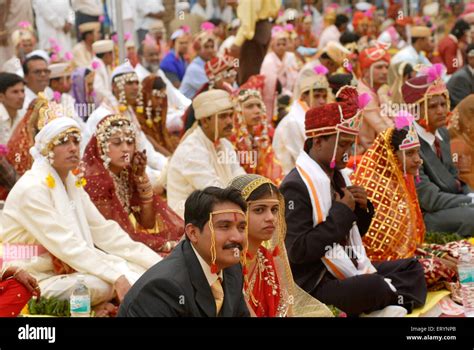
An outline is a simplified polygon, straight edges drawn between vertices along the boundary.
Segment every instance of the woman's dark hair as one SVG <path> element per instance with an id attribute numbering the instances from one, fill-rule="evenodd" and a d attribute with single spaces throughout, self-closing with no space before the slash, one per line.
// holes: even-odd
<path id="1" fill-rule="evenodd" d="M 328 77 L 328 82 L 334 95 L 336 95 L 337 91 L 344 86 L 349 85 L 351 85 L 351 83 L 353 79 L 353 75 L 349 73 L 345 74 L 339 73 L 337 74 L 333 74 Z"/>
<path id="2" fill-rule="evenodd" d="M 403 77 L 407 77 L 408 76 L 414 71 L 412 65 L 408 63 L 407 63 L 404 68 L 403 71 Z"/>
<path id="3" fill-rule="evenodd" d="M 465 32 L 470 30 L 470 25 L 465 20 L 461 19 L 459 19 L 452 28 L 451 33 L 453 35 L 458 39 L 460 39 L 465 33 Z"/>
<path id="4" fill-rule="evenodd" d="M 280 192 L 277 187 L 274 184 L 266 183 L 260 186 L 251 193 L 248 198 L 247 201 L 252 201 L 261 199 L 273 193 L 279 194 Z"/>
<path id="5" fill-rule="evenodd" d="M 408 133 L 408 130 L 406 129 L 398 129 L 394 128 L 394 130 L 392 134 L 391 143 L 391 145 L 394 151 L 398 151 L 400 146 Z"/>
<path id="6" fill-rule="evenodd" d="M 339 27 L 349 22 L 349 18 L 345 15 L 343 14 L 338 14 L 336 17 L 335 21 L 335 25 L 338 29 Z"/>
<path id="7" fill-rule="evenodd" d="M 156 90 L 161 90 L 167 87 L 165 83 L 162 79 L 161 77 L 156 77 L 156 78 L 153 83 L 153 89 Z"/>
<path id="8" fill-rule="evenodd" d="M 24 83 L 24 79 L 16 74 L 4 72 L 0 72 L 0 93 L 6 93 L 6 92 L 9 88 L 14 86 L 18 84 L 19 83 Z"/>
<path id="9" fill-rule="evenodd" d="M 85 41 L 86 39 L 89 34 L 93 34 L 93 30 L 89 31 L 88 31 L 81 33 L 81 41 Z"/>
<path id="10" fill-rule="evenodd" d="M 230 202 L 238 205 L 245 213 L 247 209 L 247 205 L 239 190 L 231 187 L 224 188 L 224 189 L 216 187 L 208 187 L 203 190 L 196 190 L 188 197 L 185 203 L 184 217 L 185 225 L 192 224 L 202 230 L 209 219 L 209 215 L 213 210 L 215 205 L 224 202 Z"/>
<path id="11" fill-rule="evenodd" d="M 339 40 L 342 45 L 344 45 L 352 43 L 357 43 L 360 38 L 358 34 L 350 31 L 346 31 L 341 35 Z"/>

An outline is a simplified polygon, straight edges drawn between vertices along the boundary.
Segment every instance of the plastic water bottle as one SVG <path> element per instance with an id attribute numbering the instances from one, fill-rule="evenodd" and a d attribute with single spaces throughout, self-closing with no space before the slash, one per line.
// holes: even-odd
<path id="1" fill-rule="evenodd" d="M 78 279 L 75 286 L 73 291 L 70 297 L 70 309 L 71 317 L 90 317 L 91 311 L 91 303 L 89 290 L 85 283 L 84 279 L 85 279 L 84 275 L 78 275 L 77 277 Z"/>
<path id="2" fill-rule="evenodd" d="M 458 266 L 458 270 L 459 278 L 461 285 L 461 292 L 463 300 L 463 304 L 465 312 L 465 317 L 474 317 L 474 262 L 471 256 L 469 249 L 466 247 L 462 247 L 460 250 L 460 256 Z"/>

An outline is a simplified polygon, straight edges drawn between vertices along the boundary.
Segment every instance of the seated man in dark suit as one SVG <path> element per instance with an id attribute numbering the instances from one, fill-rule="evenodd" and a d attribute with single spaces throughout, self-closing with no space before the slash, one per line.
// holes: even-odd
<path id="1" fill-rule="evenodd" d="M 427 289 L 421 264 L 415 258 L 376 263 L 372 263 L 367 256 L 361 237 L 367 232 L 374 214 L 374 209 L 367 196 L 364 188 L 352 185 L 348 177 L 340 171 L 346 167 L 347 157 L 359 131 L 361 115 L 358 103 L 358 95 L 352 87 L 344 87 L 336 94 L 338 102 L 328 104 L 322 107 L 310 109 L 305 115 L 306 143 L 296 162 L 296 167 L 285 178 L 280 188 L 285 198 L 287 231 L 285 242 L 292 271 L 296 283 L 308 293 L 328 305 L 334 305 L 351 316 L 356 316 L 364 313 L 370 316 L 405 316 L 412 308 L 424 305 Z"/>
<path id="2" fill-rule="evenodd" d="M 449 93 L 441 78 L 439 69 L 435 65 L 428 70 L 426 75 L 417 76 L 405 82 L 402 88 L 402 93 L 405 103 L 414 104 L 419 108 L 419 119 L 415 125 L 421 144 L 420 154 L 424 164 L 420 169 L 420 181 L 416 186 L 420 206 L 422 210 L 427 231 L 437 232 L 456 233 L 462 236 L 472 236 L 474 232 L 474 194 L 469 186 L 459 179 L 457 170 L 453 163 L 449 134 L 446 128 L 447 115 L 449 110 Z"/>
<path id="3" fill-rule="evenodd" d="M 459 104 L 459 102 L 469 95 L 474 93 L 474 44 L 469 44 L 466 49 L 467 63 L 460 69 L 455 72 L 450 79 L 447 84 L 451 100 L 451 107 L 453 108 Z"/>
<path id="4" fill-rule="evenodd" d="M 186 200 L 184 213 L 186 238 L 174 248 L 172 254 L 148 270 L 132 287 L 120 307 L 119 316 L 130 317 L 245 317 L 249 315 L 243 294 L 243 277 L 240 259 L 244 244 L 246 224 L 246 204 L 238 190 L 230 188 L 222 189 L 215 187 L 194 191 Z"/>

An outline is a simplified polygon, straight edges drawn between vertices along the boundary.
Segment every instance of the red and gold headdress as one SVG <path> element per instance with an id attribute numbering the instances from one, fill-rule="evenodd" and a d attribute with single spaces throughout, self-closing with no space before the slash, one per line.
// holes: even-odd
<path id="1" fill-rule="evenodd" d="M 215 82 L 219 80 L 224 79 L 230 76 L 236 76 L 237 72 L 236 70 L 236 66 L 232 57 L 226 55 L 222 56 L 217 56 L 206 62 L 205 67 L 205 72 L 209 80 L 211 90 L 214 86 Z"/>
<path id="2" fill-rule="evenodd" d="M 307 111 L 305 121 L 306 136 L 309 138 L 335 134 L 337 135 L 336 144 L 331 162 L 331 168 L 335 168 L 335 156 L 340 132 L 357 136 L 362 122 L 362 117 L 361 112 L 370 100 L 370 96 L 366 94 L 359 96 L 355 87 L 349 86 L 344 86 L 337 92 L 336 96 L 337 102 L 327 104 L 321 107 L 313 108 Z"/>
<path id="3" fill-rule="evenodd" d="M 419 104 L 424 101 L 424 112 L 425 120 L 419 120 L 419 124 L 425 127 L 429 127 L 428 116 L 428 100 L 431 96 L 438 95 L 443 95 L 446 97 L 446 101 L 448 105 L 448 110 L 450 110 L 450 105 L 449 92 L 445 84 L 442 79 L 443 74 L 445 69 L 443 65 L 439 64 L 435 64 L 432 66 L 422 70 L 423 75 L 415 77 L 405 82 L 401 88 L 404 101 L 410 104 Z"/>
<path id="4" fill-rule="evenodd" d="M 360 53 L 359 58 L 359 65 L 363 74 L 369 68 L 369 84 L 372 89 L 373 86 L 373 68 L 375 63 L 383 61 L 389 64 L 390 62 L 390 56 L 389 54 L 382 45 L 378 44 L 377 46 L 365 49 Z"/>
<path id="5" fill-rule="evenodd" d="M 419 138 L 414 126 L 414 122 L 415 118 L 409 113 L 405 111 L 400 111 L 395 117 L 395 126 L 397 130 L 403 129 L 408 127 L 408 131 L 406 136 L 400 145 L 398 150 L 402 151 L 403 157 L 403 163 L 404 177 L 408 176 L 407 175 L 406 170 L 406 157 L 405 153 L 407 150 L 415 148 L 420 146 Z M 417 183 L 419 180 L 417 174 Z"/>
<path id="6" fill-rule="evenodd" d="M 266 109 L 263 101 L 262 94 L 264 86 L 265 78 L 263 75 L 254 75 L 249 78 L 246 83 L 241 86 L 237 92 L 236 97 L 236 104 L 237 118 L 235 127 L 237 135 L 237 142 L 245 142 L 249 151 L 251 148 L 249 134 L 247 128 L 245 119 L 242 113 L 243 105 L 251 101 L 255 101 L 260 104 L 262 112 L 262 126 L 261 141 L 268 144 L 269 140 L 268 135 L 268 127 L 267 118 L 263 117 L 266 115 Z"/>

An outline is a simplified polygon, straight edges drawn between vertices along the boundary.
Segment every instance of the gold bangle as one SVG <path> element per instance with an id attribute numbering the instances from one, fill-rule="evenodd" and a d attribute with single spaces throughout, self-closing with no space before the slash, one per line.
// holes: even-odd
<path id="1" fill-rule="evenodd" d="M 141 199 L 140 197 L 141 204 L 151 204 L 153 201 L 153 197 L 146 199 Z"/>

